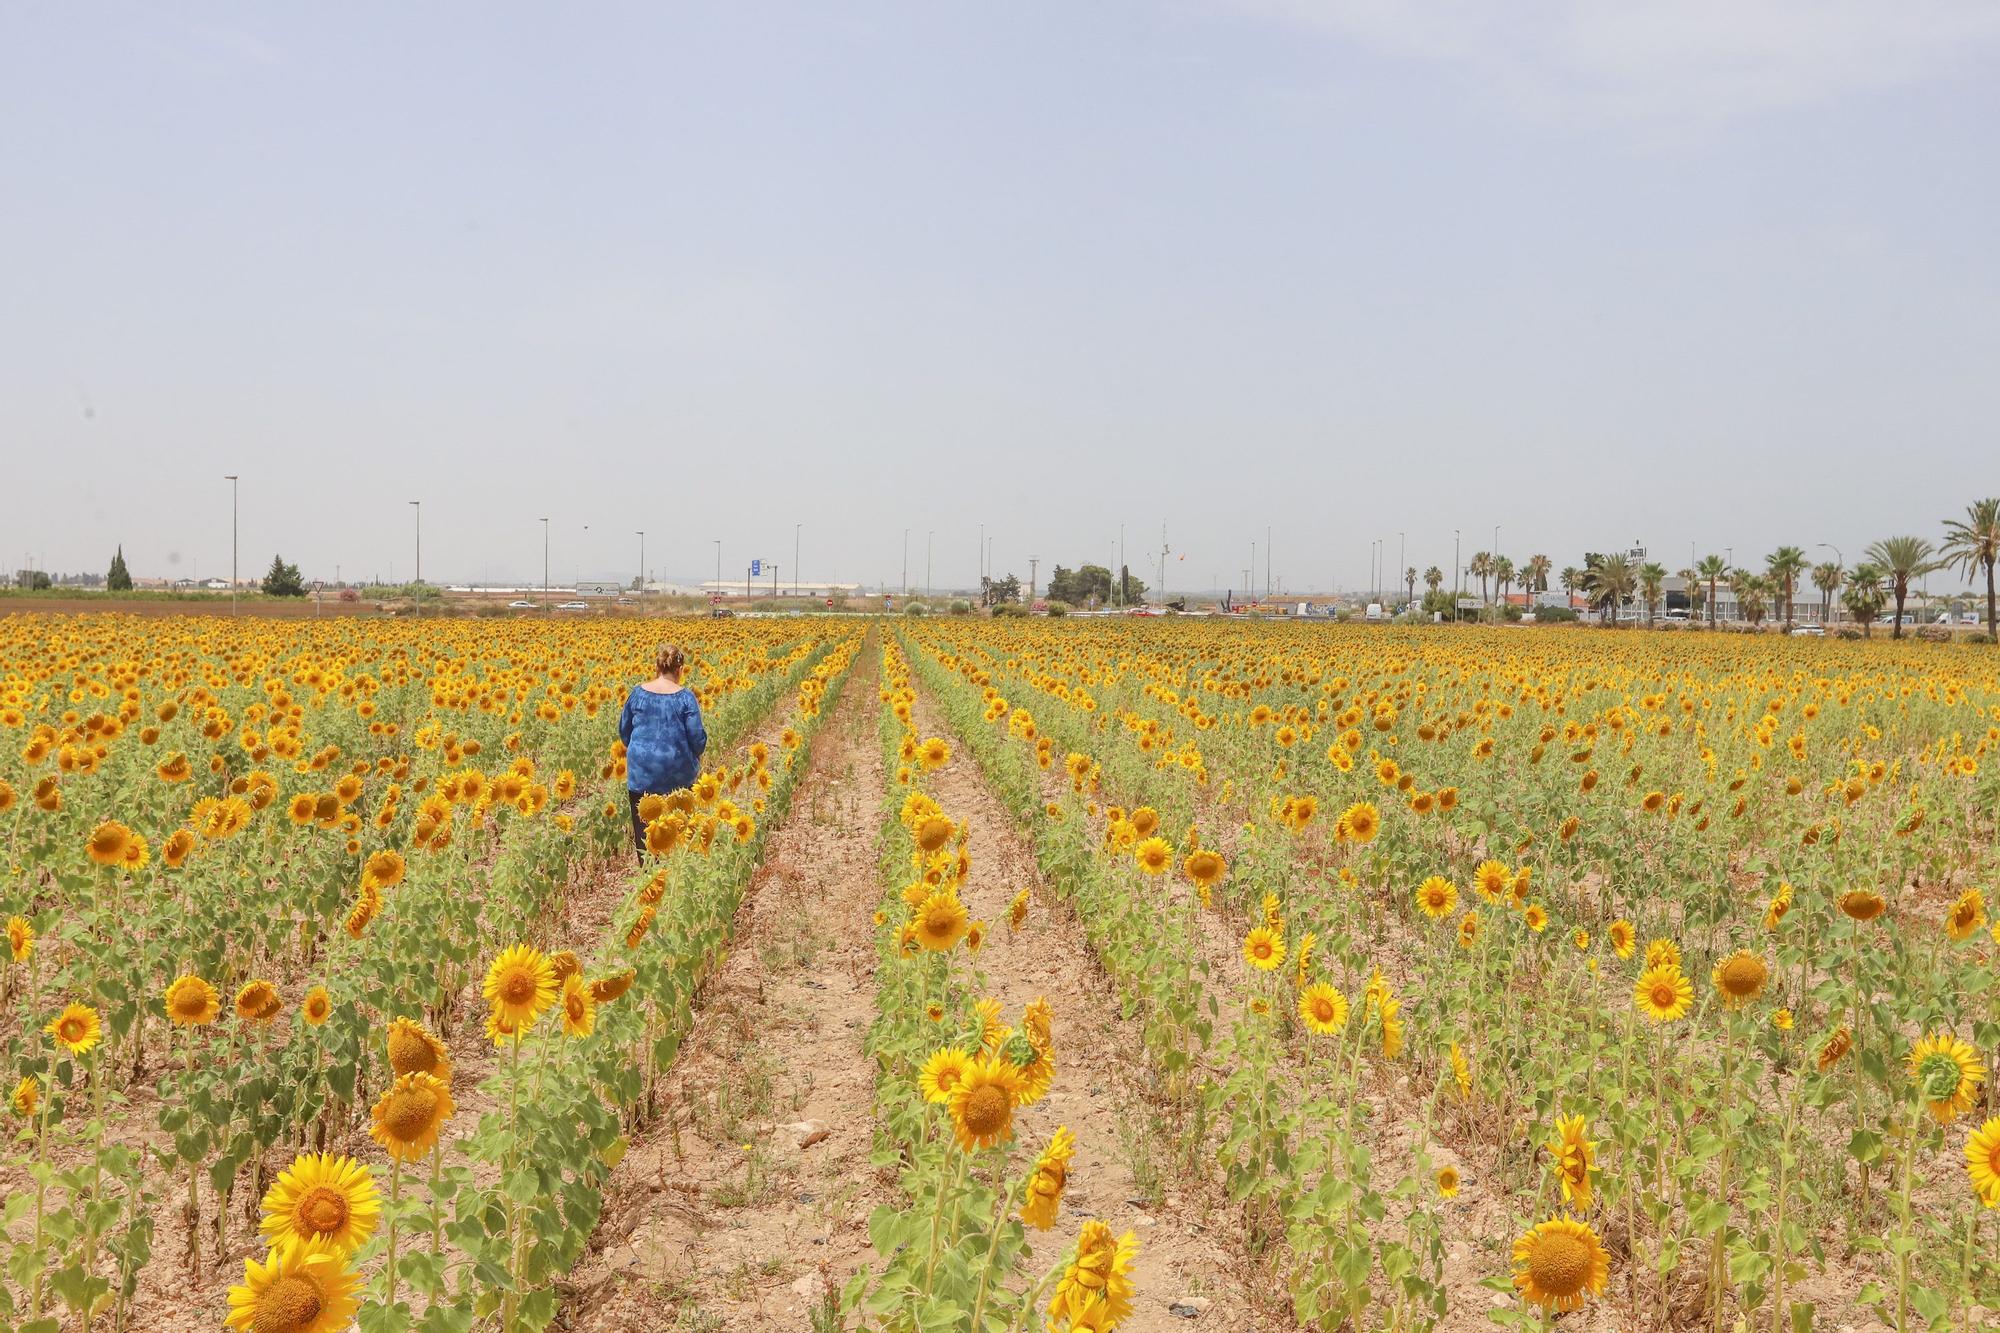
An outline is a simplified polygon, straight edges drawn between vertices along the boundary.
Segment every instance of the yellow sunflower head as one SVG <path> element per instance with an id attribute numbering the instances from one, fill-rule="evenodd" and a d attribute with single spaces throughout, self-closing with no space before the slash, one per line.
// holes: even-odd
<path id="1" fill-rule="evenodd" d="M 392 1157 L 405 1161 L 418 1160 L 428 1153 L 437 1141 L 440 1129 L 455 1109 L 449 1086 L 432 1074 L 418 1072 L 400 1075 L 373 1106 L 370 1135 Z"/>
<path id="2" fill-rule="evenodd" d="M 360 1277 L 348 1267 L 346 1255 L 323 1240 L 312 1240 L 273 1248 L 262 1264 L 246 1256 L 244 1282 L 229 1289 L 226 1327 L 245 1333 L 339 1333 L 350 1326 L 359 1303 L 354 1293 Z"/>
<path id="3" fill-rule="evenodd" d="M 554 970 L 547 957 L 530 945 L 520 944 L 508 949 L 495 958 L 485 977 L 482 992 L 496 1014 L 515 1035 L 524 1034 L 557 999 Z"/>
<path id="4" fill-rule="evenodd" d="M 1566 1216 L 1539 1223 L 1516 1241 L 1513 1248 L 1514 1284 L 1525 1302 L 1559 1312 L 1578 1309 L 1589 1295 L 1602 1293 L 1607 1283 L 1609 1262 L 1596 1233 L 1586 1224 Z"/>
<path id="5" fill-rule="evenodd" d="M 352 1253 L 374 1232 L 380 1213 L 377 1189 L 370 1169 L 349 1157 L 311 1152 L 296 1158 L 271 1187 L 262 1201 L 263 1217 L 260 1229 L 270 1246 L 320 1240 L 343 1255 Z"/>

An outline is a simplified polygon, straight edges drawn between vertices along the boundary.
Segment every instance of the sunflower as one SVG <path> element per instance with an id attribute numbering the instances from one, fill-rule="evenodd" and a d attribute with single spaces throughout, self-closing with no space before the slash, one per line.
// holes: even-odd
<path id="1" fill-rule="evenodd" d="M 70 1003 L 43 1029 L 57 1044 L 74 1056 L 82 1055 L 98 1043 L 101 1035 L 101 1022 L 96 1009 L 77 1003 Z"/>
<path id="2" fill-rule="evenodd" d="M 970 954 L 977 954 L 983 945 L 987 928 L 985 920 L 974 920 L 968 925 L 965 937 L 965 943 Z"/>
<path id="3" fill-rule="evenodd" d="M 1636 936 L 1634 928 L 1630 922 L 1622 919 L 1612 921 L 1607 928 L 1607 935 L 1617 956 L 1622 960 L 1631 958 L 1636 949 Z"/>
<path id="4" fill-rule="evenodd" d="M 1340 817 L 1341 826 L 1345 829 L 1348 841 L 1365 844 L 1373 841 L 1380 831 L 1381 819 L 1379 810 L 1372 802 L 1362 801 L 1349 806 Z"/>
<path id="5" fill-rule="evenodd" d="M 173 1024 L 181 1026 L 198 1026 L 213 1022 L 219 1013 L 219 998 L 213 986 L 200 976 L 182 975 L 168 986 L 164 995 L 164 1007 L 166 1015 Z"/>
<path id="6" fill-rule="evenodd" d="M 557 998 L 553 969 L 547 958 L 532 946 L 521 944 L 508 949 L 494 959 L 486 975 L 482 990 L 484 998 L 516 1033 L 525 1033 Z"/>
<path id="7" fill-rule="evenodd" d="M 373 1107 L 370 1135 L 391 1157 L 404 1161 L 420 1160 L 437 1142 L 440 1129 L 455 1109 L 449 1086 L 431 1074 L 415 1072 L 398 1076 Z"/>
<path id="8" fill-rule="evenodd" d="M 1986 923 L 1985 903 L 1982 891 L 1976 888 L 1968 890 L 1957 899 L 1947 916 L 1945 923 L 1948 935 L 1955 942 L 1962 942 L 1978 932 Z"/>
<path id="9" fill-rule="evenodd" d="M 1969 1136 L 1964 1151 L 1968 1173 L 1974 1193 L 1986 1208 L 2000 1208 L 2000 1118 L 1991 1118 Z"/>
<path id="10" fill-rule="evenodd" d="M 1349 1015 L 1349 1007 L 1343 995 L 1328 983 L 1320 982 L 1307 986 L 1301 991 L 1298 1004 L 1301 1020 L 1310 1031 L 1318 1035 L 1337 1035 L 1345 1029 Z"/>
<path id="11" fill-rule="evenodd" d="M 413 1073 L 426 1073 L 448 1083 L 452 1073 L 452 1063 L 446 1045 L 414 1019 L 399 1017 L 390 1023 L 385 1034 L 386 1051 L 391 1068 L 397 1076 Z"/>
<path id="12" fill-rule="evenodd" d="M 1859 922 L 1871 921 L 1880 916 L 1887 908 L 1886 900 L 1882 896 L 1871 891 L 1856 889 L 1842 894 L 1838 901 L 1839 908 L 1846 915 Z"/>
<path id="13" fill-rule="evenodd" d="M 1721 994 L 1725 1008 L 1737 1010 L 1754 1000 L 1763 992 L 1769 976 L 1769 967 L 1762 958 L 1746 951 L 1738 951 L 1716 964 L 1712 973 L 1713 983 Z"/>
<path id="14" fill-rule="evenodd" d="M 574 1038 L 587 1037 L 593 1031 L 595 1023 L 595 1004 L 588 987 L 578 973 L 572 973 L 564 980 L 561 998 L 562 1014 L 562 1030 L 566 1036 Z"/>
<path id="15" fill-rule="evenodd" d="M 1908 1060 L 1909 1072 L 1933 1119 L 1944 1126 L 1974 1106 L 1977 1099 L 1977 1085 L 1985 1079 L 1975 1049 L 1948 1033 L 1940 1032 L 1920 1039 L 1914 1046 Z"/>
<path id="16" fill-rule="evenodd" d="M 933 1053 L 926 1061 L 919 1074 L 919 1087 L 925 1101 L 935 1104 L 944 1105 L 949 1103 L 952 1093 L 968 1067 L 970 1058 L 964 1049 L 949 1045 Z"/>
<path id="17" fill-rule="evenodd" d="M 360 1277 L 348 1268 L 343 1253 L 318 1240 L 273 1248 L 262 1265 L 246 1256 L 244 1283 L 231 1287 L 225 1326 L 249 1333 L 337 1333 L 349 1327 L 359 1303 L 354 1293 Z"/>
<path id="18" fill-rule="evenodd" d="M 1587 1295 L 1602 1293 L 1608 1280 L 1608 1259 L 1593 1228 L 1566 1215 L 1537 1224 L 1516 1241 L 1513 1248 L 1514 1284 L 1526 1302 L 1561 1312 L 1578 1309 Z"/>
<path id="19" fill-rule="evenodd" d="M 917 941 L 924 950 L 935 952 L 946 952 L 953 948 L 966 933 L 969 925 L 969 913 L 954 892 L 937 892 L 926 897 L 911 919 Z"/>
<path id="20" fill-rule="evenodd" d="M 1648 969 L 1661 966 L 1669 966 L 1679 970 L 1681 966 L 1681 954 L 1677 945 L 1673 940 L 1666 938 L 1657 938 L 1649 942 L 1646 951 L 1644 965 Z"/>
<path id="21" fill-rule="evenodd" d="M 1461 947 L 1469 949 L 1474 946 L 1478 938 L 1480 927 L 1480 919 L 1477 911 L 1466 911 L 1459 920 L 1457 931 L 1458 941 Z"/>
<path id="22" fill-rule="evenodd" d="M 616 1000 L 628 991 L 636 979 L 636 971 L 629 968 L 621 972 L 593 981 L 590 985 L 592 999 L 598 1004 L 605 1004 Z"/>
<path id="23" fill-rule="evenodd" d="M 1066 1268 L 1047 1310 L 1048 1324 L 1051 1329 L 1103 1331 L 1107 1333 L 1131 1314 L 1135 1287 L 1130 1276 L 1139 1244 L 1131 1230 L 1114 1239 L 1109 1225 L 1094 1219 L 1084 1222 L 1074 1255 Z"/>
<path id="24" fill-rule="evenodd" d="M 915 828 L 915 840 L 919 849 L 926 853 L 936 852 L 945 846 L 957 829 L 952 820 L 940 813 L 933 813 L 922 818 Z"/>
<path id="25" fill-rule="evenodd" d="M 1447 1200 L 1455 1198 L 1459 1191 L 1460 1177 L 1456 1168 L 1447 1165 L 1436 1172 L 1436 1184 L 1440 1197 Z"/>
<path id="26" fill-rule="evenodd" d="M 1183 872 L 1191 882 L 1204 889 L 1211 888 L 1227 874 L 1227 865 L 1220 853 L 1206 848 L 1193 851 L 1183 861 Z"/>
<path id="27" fill-rule="evenodd" d="M 1018 931 L 1026 921 L 1030 905 L 1029 890 L 1021 889 L 1015 896 L 1009 905 L 1008 924 L 1010 934 Z"/>
<path id="28" fill-rule="evenodd" d="M 949 1108 L 956 1137 L 961 1149 L 967 1152 L 992 1147 L 1011 1138 L 1013 1113 L 1020 1088 L 1020 1079 L 1015 1067 L 1002 1056 L 982 1057 L 970 1060 L 950 1094 Z"/>
<path id="29" fill-rule="evenodd" d="M 1819 1072 L 1824 1073 L 1834 1067 L 1847 1053 L 1851 1047 L 1851 1035 L 1846 1027 L 1842 1026 L 1834 1031 L 1822 1044 L 1817 1054 L 1816 1063 Z"/>
<path id="30" fill-rule="evenodd" d="M 315 793 L 301 792 L 291 798 L 287 808 L 287 817 L 293 825 L 302 827 L 310 824 L 314 821 L 318 799 Z"/>
<path id="31" fill-rule="evenodd" d="M 947 742 L 937 736 L 924 739 L 917 747 L 916 757 L 921 767 L 926 771 L 935 771 L 949 762 L 951 757 L 951 749 Z"/>
<path id="32" fill-rule="evenodd" d="M 1596 1142 L 1588 1138 L 1585 1117 L 1580 1114 L 1557 1119 L 1554 1137 L 1546 1145 L 1565 1202 L 1582 1211 L 1588 1211 L 1592 1201 L 1591 1169 L 1594 1165 Z"/>
<path id="33" fill-rule="evenodd" d="M 270 1246 L 319 1240 L 341 1255 L 352 1254 L 374 1232 L 380 1211 L 376 1185 L 369 1168 L 349 1157 L 309 1152 L 296 1158 L 271 1187 L 262 1200 L 263 1218 L 259 1229 Z"/>
<path id="34" fill-rule="evenodd" d="M 1133 849 L 1133 856 L 1140 869 L 1148 875 L 1157 875 L 1164 872 L 1171 863 L 1173 848 L 1165 839 L 1158 837 L 1147 837 Z"/>
<path id="35" fill-rule="evenodd" d="M 1462 1097 L 1469 1100 L 1472 1092 L 1472 1081 L 1469 1063 L 1457 1042 L 1451 1042 L 1448 1051 L 1448 1061 L 1454 1080 Z"/>
<path id="36" fill-rule="evenodd" d="M 402 882 L 406 869 L 404 858 L 396 851 L 386 848 L 369 855 L 363 867 L 363 882 L 381 889 L 393 888 Z"/>
<path id="37" fill-rule="evenodd" d="M 1510 890 L 1513 879 L 1512 873 L 1505 864 L 1495 860 L 1488 860 L 1481 863 L 1474 871 L 1473 882 L 1475 889 L 1484 900 L 1490 903 L 1498 903 Z"/>
<path id="38" fill-rule="evenodd" d="M 40 1095 L 40 1084 L 35 1076 L 29 1075 L 21 1078 L 11 1096 L 11 1105 L 16 1115 L 23 1119 L 33 1119 L 39 1107 Z"/>
<path id="39" fill-rule="evenodd" d="M 1545 910 L 1538 904 L 1530 904 L 1525 911 L 1523 918 L 1525 923 L 1533 932 L 1540 933 L 1546 930 L 1549 919 Z"/>
<path id="40" fill-rule="evenodd" d="M 283 1004 L 275 988 L 268 980 L 254 979 L 245 984 L 236 995 L 233 1006 L 239 1019 L 249 1022 L 267 1023 L 274 1018 Z"/>
<path id="41" fill-rule="evenodd" d="M 1022 1222 L 1039 1230 L 1047 1230 L 1054 1225 L 1076 1145 L 1075 1138 L 1066 1127 L 1058 1127 L 1048 1146 L 1039 1157 L 1024 1186 L 1024 1200 L 1020 1213 Z"/>
<path id="42" fill-rule="evenodd" d="M 1440 876 L 1429 876 L 1416 891 L 1415 900 L 1419 909 L 1433 921 L 1441 920 L 1455 910 L 1458 898 L 1458 890 L 1450 881 Z"/>
<path id="43" fill-rule="evenodd" d="M 1304 987 L 1308 984 L 1312 959 L 1317 943 L 1317 934 L 1312 931 L 1305 931 L 1301 936 L 1294 954 L 1295 986 Z"/>
<path id="44" fill-rule="evenodd" d="M 1243 957 L 1248 964 L 1261 970 L 1268 971 L 1274 970 L 1283 963 L 1286 952 L 1286 944 L 1281 932 L 1268 926 L 1258 926 L 1249 932 L 1243 944 Z"/>
<path id="45" fill-rule="evenodd" d="M 1663 1023 L 1683 1018 L 1693 1002 L 1693 985 L 1677 966 L 1661 964 L 1649 967 L 1641 974 L 1634 986 L 1634 1002 L 1639 1011 L 1656 1023 Z"/>
<path id="46" fill-rule="evenodd" d="M 307 991 L 301 1003 L 301 1016 L 306 1025 L 315 1027 L 323 1025 L 330 1016 L 333 1002 L 330 994 L 324 986 L 314 986 Z"/>
<path id="47" fill-rule="evenodd" d="M 36 936 L 31 924 L 21 916 L 10 916 L 6 926 L 6 935 L 12 961 L 16 963 L 26 962 L 32 955 Z"/>
<path id="48" fill-rule="evenodd" d="M 124 865 L 134 834 L 128 827 L 116 820 L 106 820 L 96 825 L 87 842 L 87 852 L 91 861 L 101 866 L 114 867 Z"/>

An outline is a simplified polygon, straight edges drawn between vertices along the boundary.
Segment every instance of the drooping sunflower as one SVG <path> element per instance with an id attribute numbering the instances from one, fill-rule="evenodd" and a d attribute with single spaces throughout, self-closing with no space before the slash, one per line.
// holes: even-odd
<path id="1" fill-rule="evenodd" d="M 1440 876 L 1430 876 L 1422 882 L 1415 894 L 1416 906 L 1433 921 L 1441 920 L 1455 910 L 1458 899 L 1458 890 L 1452 882 Z"/>
<path id="2" fill-rule="evenodd" d="M 525 1033 L 557 999 L 553 969 L 547 958 L 531 945 L 519 944 L 508 949 L 495 958 L 485 977 L 482 993 L 494 1010 L 515 1033 Z"/>
<path id="3" fill-rule="evenodd" d="M 1286 943 L 1281 932 L 1270 927 L 1261 925 L 1248 932 L 1243 945 L 1243 957 L 1248 964 L 1260 970 L 1269 971 L 1274 970 L 1283 963 L 1286 952 Z"/>
<path id="4" fill-rule="evenodd" d="M 1976 887 L 1964 892 L 1957 900 L 1947 915 L 1945 923 L 1948 936 L 1955 942 L 1962 942 L 1978 932 L 1987 922 L 1983 892 Z"/>
<path id="5" fill-rule="evenodd" d="M 1680 1019 L 1688 1012 L 1693 1000 L 1693 985 L 1677 966 L 1661 964 L 1646 968 L 1636 981 L 1633 994 L 1635 1007 L 1654 1023 L 1663 1023 Z"/>
<path id="6" fill-rule="evenodd" d="M 616 1000 L 628 991 L 636 979 L 636 971 L 629 968 L 621 972 L 594 981 L 590 985 L 593 1000 L 600 1005 L 609 1003 Z"/>
<path id="7" fill-rule="evenodd" d="M 80 1056 L 97 1044 L 101 1036 L 101 1022 L 97 1011 L 92 1007 L 72 1002 L 44 1027 L 44 1031 L 61 1047 L 73 1056 Z"/>
<path id="8" fill-rule="evenodd" d="M 1976 1105 L 1978 1086 L 1985 1077 L 1975 1049 L 1948 1033 L 1939 1032 L 1920 1039 L 1913 1047 L 1908 1060 L 1909 1073 L 1935 1122 L 1944 1126 Z"/>
<path id="9" fill-rule="evenodd" d="M 593 1031 L 595 1023 L 595 1003 L 588 987 L 578 973 L 572 973 L 564 981 L 561 999 L 562 1011 L 562 1030 L 566 1036 L 574 1038 L 587 1037 Z"/>
<path id="10" fill-rule="evenodd" d="M 273 1019 L 282 1007 L 282 1002 L 275 987 L 267 980 L 253 979 L 241 987 L 234 1000 L 234 1008 L 238 1018 L 248 1022 L 267 1023 Z"/>
<path id="11" fill-rule="evenodd" d="M 1019 1075 L 1014 1065 L 1001 1055 L 977 1057 L 969 1061 L 951 1092 L 949 1107 L 955 1135 L 961 1149 L 967 1152 L 993 1147 L 1011 1138 L 1015 1105 L 1020 1086 Z"/>
<path id="12" fill-rule="evenodd" d="M 262 1264 L 246 1256 L 244 1283 L 231 1287 L 226 1327 L 249 1333 L 339 1333 L 349 1327 L 359 1303 L 354 1293 L 360 1277 L 348 1267 L 345 1255 L 323 1241 L 316 1240 L 273 1248 Z"/>
<path id="13" fill-rule="evenodd" d="M 31 1119 L 36 1115 L 40 1101 L 40 1083 L 34 1075 L 27 1075 L 20 1079 L 11 1095 L 10 1104 L 15 1114 L 23 1119 Z"/>
<path id="14" fill-rule="evenodd" d="M 134 836 L 131 829 L 114 819 L 99 822 L 89 837 L 86 850 L 91 861 L 101 866 L 116 867 L 125 864 L 128 849 Z"/>
<path id="15" fill-rule="evenodd" d="M 456 1110 L 449 1086 L 429 1073 L 414 1072 L 398 1076 L 373 1107 L 370 1135 L 390 1156 L 405 1161 L 420 1160 L 435 1145 L 442 1125 Z"/>
<path id="16" fill-rule="evenodd" d="M 1608 1279 L 1608 1258 L 1593 1228 L 1566 1215 L 1539 1223 L 1521 1236 L 1513 1245 L 1514 1284 L 1525 1302 L 1560 1312 L 1578 1309 L 1588 1296 L 1603 1292 Z"/>
<path id="17" fill-rule="evenodd" d="M 380 1211 L 378 1191 L 369 1168 L 349 1157 L 310 1152 L 296 1158 L 280 1175 L 262 1200 L 263 1218 L 259 1228 L 269 1245 L 320 1240 L 342 1255 L 352 1254 L 375 1230 Z"/>
<path id="18" fill-rule="evenodd" d="M 1349 1007 L 1343 995 L 1329 983 L 1321 982 L 1309 985 L 1301 991 L 1298 1004 L 1301 1021 L 1315 1035 L 1337 1035 L 1344 1030 L 1349 1018 Z"/>
<path id="19" fill-rule="evenodd" d="M 219 1013 L 219 998 L 213 986 L 200 976 L 182 975 L 168 986 L 164 995 L 164 1008 L 167 1018 L 174 1024 L 180 1026 L 200 1026 L 213 1022 Z"/>
<path id="20" fill-rule="evenodd" d="M 1824 1073 L 1834 1067 L 1847 1053 L 1851 1046 L 1851 1035 L 1846 1027 L 1842 1026 L 1829 1035 L 1822 1044 L 1817 1054 L 1816 1065 L 1819 1072 Z"/>
<path id="21" fill-rule="evenodd" d="M 23 963 L 31 957 L 34 949 L 35 933 L 30 923 L 18 915 L 9 917 L 6 928 L 6 934 L 12 962 Z"/>
<path id="22" fill-rule="evenodd" d="M 448 1083 L 452 1073 L 452 1063 L 446 1045 L 416 1020 L 400 1016 L 389 1024 L 385 1034 L 386 1051 L 391 1068 L 399 1076 L 412 1073 L 426 1073 Z"/>
<path id="23" fill-rule="evenodd" d="M 1623 919 L 1613 920 L 1607 928 L 1607 935 L 1617 956 L 1622 960 L 1629 959 L 1635 951 L 1636 943 L 1636 936 L 1634 928 L 1630 922 Z"/>
<path id="24" fill-rule="evenodd" d="M 1589 1210 L 1593 1196 L 1590 1173 L 1595 1161 L 1596 1142 L 1588 1137 L 1585 1116 L 1579 1114 L 1557 1119 L 1554 1136 L 1546 1145 L 1564 1202 L 1581 1211 Z"/>
<path id="25" fill-rule="evenodd" d="M 911 918 L 918 944 L 927 951 L 946 952 L 953 948 L 965 934 L 969 925 L 969 912 L 954 892 L 937 892 L 927 896 Z"/>
<path id="26" fill-rule="evenodd" d="M 377 851 L 369 856 L 363 866 L 363 881 L 380 889 L 392 888 L 401 883 L 406 871 L 406 864 L 401 854 L 392 849 L 385 848 Z"/>
<path id="27" fill-rule="evenodd" d="M 1131 1314 L 1135 1286 L 1130 1276 L 1139 1246 L 1134 1232 L 1128 1231 L 1114 1239 L 1109 1225 L 1094 1219 L 1084 1222 L 1075 1253 L 1060 1280 L 1047 1312 L 1049 1328 L 1071 1330 L 1109 1331 Z"/>
<path id="28" fill-rule="evenodd" d="M 1027 920 L 1030 903 L 1029 891 L 1023 888 L 1015 896 L 1009 906 L 1008 924 L 1010 934 L 1017 932 Z"/>
<path id="29" fill-rule="evenodd" d="M 1737 1010 L 1752 1002 L 1763 992 L 1769 976 L 1769 967 L 1760 956 L 1746 951 L 1739 951 L 1716 963 L 1712 973 L 1712 979 L 1727 1009 Z"/>
<path id="30" fill-rule="evenodd" d="M 1887 906 L 1886 900 L 1880 895 L 1868 890 L 1856 889 L 1843 893 L 1838 900 L 1838 906 L 1844 914 L 1859 922 L 1871 921 L 1882 915 Z"/>
<path id="31" fill-rule="evenodd" d="M 936 1051 L 927 1059 L 919 1074 L 919 1088 L 925 1100 L 933 1104 L 946 1105 L 970 1062 L 969 1054 L 961 1047 L 947 1046 Z"/>
<path id="32" fill-rule="evenodd" d="M 1024 1187 L 1024 1201 L 1019 1214 L 1023 1222 L 1039 1230 L 1047 1230 L 1055 1224 L 1070 1165 L 1077 1144 L 1073 1135 L 1066 1127 L 1058 1127 L 1048 1146 L 1039 1157 Z"/>
<path id="33" fill-rule="evenodd" d="M 1964 1151 L 1967 1169 L 1973 1191 L 1986 1208 L 2000 1208 L 2000 1117 L 1989 1119 L 1969 1136 Z"/>

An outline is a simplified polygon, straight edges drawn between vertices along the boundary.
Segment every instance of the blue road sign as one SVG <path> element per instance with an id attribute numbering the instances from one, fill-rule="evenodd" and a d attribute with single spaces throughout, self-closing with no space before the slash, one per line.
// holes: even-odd
<path id="1" fill-rule="evenodd" d="M 751 562 L 751 572 L 753 577 L 757 576 L 761 574 L 761 560 L 754 558 Z"/>

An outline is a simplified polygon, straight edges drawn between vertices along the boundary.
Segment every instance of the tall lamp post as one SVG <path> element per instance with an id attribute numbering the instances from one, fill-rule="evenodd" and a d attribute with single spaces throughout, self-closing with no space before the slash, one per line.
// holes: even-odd
<path id="1" fill-rule="evenodd" d="M 800 588 L 799 579 L 799 543 L 802 524 L 795 524 L 794 567 L 794 598 L 798 597 Z"/>
<path id="2" fill-rule="evenodd" d="M 635 534 L 639 537 L 640 545 L 640 561 L 638 594 L 642 599 L 646 591 L 646 581 L 644 551 L 645 532 L 640 530 Z"/>
<path id="3" fill-rule="evenodd" d="M 902 594 L 907 598 L 909 591 L 908 556 L 908 541 L 911 529 L 906 526 L 903 536 L 903 555 Z"/>
<path id="4" fill-rule="evenodd" d="M 1460 545 L 1461 539 L 1460 530 L 1454 529 L 1454 602 L 1461 594 L 1461 584 Z M 1454 608 L 1454 621 L 1457 617 L 1456 606 Z"/>
<path id="5" fill-rule="evenodd" d="M 932 556 L 935 530 L 929 530 L 927 534 L 925 574 L 926 572 L 925 589 L 925 596 L 927 601 L 931 599 L 932 593 Z"/>
<path id="6" fill-rule="evenodd" d="M 1844 557 L 1839 548 L 1831 543 L 1822 542 L 1817 544 L 1818 547 L 1834 551 L 1837 562 L 1844 572 L 1845 565 Z M 1838 624 L 1840 604 L 1829 589 L 1828 598 L 1829 608 L 1834 622 Z"/>
<path id="7" fill-rule="evenodd" d="M 231 583 L 232 603 L 232 615 L 238 614 L 238 573 L 237 564 L 238 542 L 238 489 L 239 475 L 230 474 L 224 477 L 232 483 L 232 573 Z M 29 583 L 32 588 L 32 578 Z"/>
<path id="8" fill-rule="evenodd" d="M 414 508 L 415 557 L 416 567 L 413 588 L 414 615 L 421 619 L 421 500 L 413 500 L 408 503 Z"/>
<path id="9" fill-rule="evenodd" d="M 545 616 L 551 614 L 550 601 L 549 552 L 549 517 L 542 517 L 540 521 L 544 527 L 544 606 Z"/>

